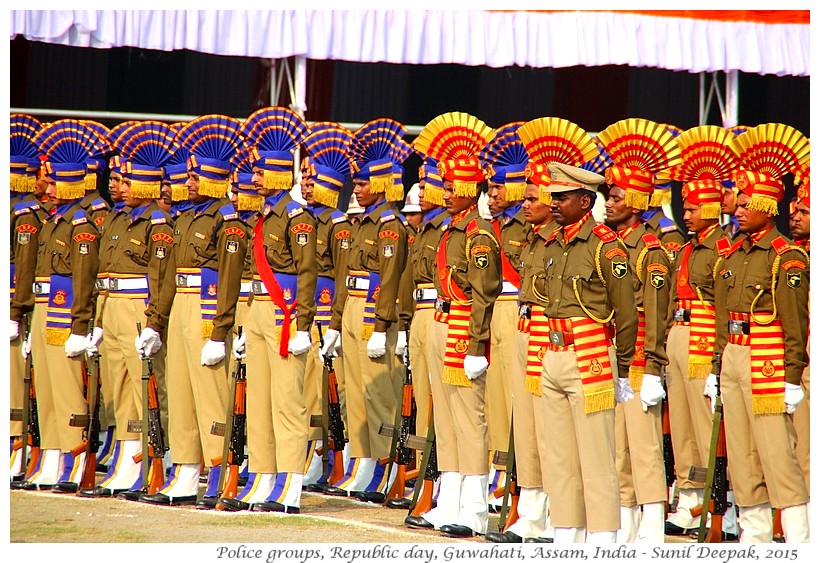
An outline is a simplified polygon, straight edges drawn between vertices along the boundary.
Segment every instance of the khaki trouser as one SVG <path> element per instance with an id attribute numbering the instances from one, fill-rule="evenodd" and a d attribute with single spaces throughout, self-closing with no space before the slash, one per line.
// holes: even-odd
<path id="1" fill-rule="evenodd" d="M 350 456 L 356 458 L 383 458 L 389 455 L 391 438 L 377 434 L 381 423 L 394 424 L 397 405 L 397 392 L 403 384 L 403 378 L 398 377 L 401 370 L 396 369 L 395 351 L 397 328 L 395 322 L 387 329 L 385 354 L 378 358 L 370 358 L 367 354 L 368 340 L 362 338 L 365 298 L 348 296 L 343 312 L 341 333 L 345 379 L 348 432 Z"/>
<path id="2" fill-rule="evenodd" d="M 298 356 L 289 353 L 285 358 L 279 354 L 280 341 L 277 337 L 274 317 L 276 308 L 272 301 L 257 299 L 252 302 L 246 324 L 247 378 L 247 419 L 249 470 L 258 473 L 303 473 L 306 459 L 308 423 L 307 410 L 304 403 L 304 378 L 308 351 Z"/>
<path id="3" fill-rule="evenodd" d="M 546 442 L 551 439 L 544 421 L 543 406 L 541 396 L 525 391 L 527 349 L 529 337 L 528 333 L 517 332 L 516 360 L 510 372 L 512 388 L 514 439 L 517 483 L 520 487 L 541 489 L 545 489 L 547 481 Z"/>
<path id="4" fill-rule="evenodd" d="M 32 356 L 35 367 L 36 387 L 41 449 L 60 449 L 63 453 L 68 452 L 82 443 L 83 428 L 68 426 L 72 414 L 86 414 L 87 405 L 83 392 L 83 379 L 82 362 L 84 355 L 68 358 L 63 345 L 50 345 L 45 343 L 46 312 L 47 303 L 35 303 L 32 325 Z"/>
<path id="5" fill-rule="evenodd" d="M 615 461 L 614 408 L 589 414 L 584 413 L 584 395 L 575 351 L 548 351 L 543 360 L 542 391 L 545 423 L 551 437 L 547 442 L 547 459 L 551 469 L 548 474 L 549 480 L 546 490 L 550 495 L 552 526 L 566 528 L 586 528 L 587 532 L 616 531 L 620 526 L 619 487 Z M 610 365 L 618 365 L 614 349 L 609 347 Z"/>
<path id="6" fill-rule="evenodd" d="M 100 372 L 99 375 L 101 383 L 100 394 L 100 408 L 99 412 L 100 420 L 100 428 L 104 431 L 110 426 L 116 426 L 115 414 L 113 383 L 110 379 L 107 358 L 107 354 L 108 339 L 107 328 L 103 321 L 104 337 L 98 347 Z M 97 299 L 94 317 L 95 321 L 100 318 L 101 310 L 104 300 L 104 294 L 100 294 Z M 133 330 L 136 331 L 136 325 Z"/>
<path id="7" fill-rule="evenodd" d="M 10 343 L 10 388 L 9 405 L 10 409 L 22 409 L 24 404 L 24 400 L 28 401 L 28 397 L 24 398 L 24 376 L 26 365 L 26 361 L 22 356 L 21 351 L 24 338 L 22 323 L 20 323 L 20 335 Z M 10 437 L 17 437 L 21 436 L 23 432 L 22 421 L 10 421 Z"/>
<path id="8" fill-rule="evenodd" d="M 429 347 L 430 333 L 434 320 L 434 309 L 417 309 L 414 314 L 411 325 L 408 345 L 408 349 L 413 378 L 413 390 L 416 406 L 416 424 L 415 431 L 418 436 L 427 436 L 430 413 L 431 379 L 430 365 L 434 360 L 429 357 Z"/>
<path id="9" fill-rule="evenodd" d="M 705 379 L 689 378 L 688 373 L 688 345 L 690 329 L 685 325 L 672 325 L 667 340 L 667 353 L 669 361 L 666 377 L 671 433 L 675 462 L 676 481 L 678 489 L 703 489 L 703 483 L 688 480 L 690 466 L 706 467 L 708 459 L 712 427 L 712 416 L 710 399 L 703 395 Z"/>
<path id="10" fill-rule="evenodd" d="M 796 432 L 796 452 L 797 458 L 804 476 L 806 487 L 810 492 L 810 367 L 808 366 L 804 369 L 801 381 L 801 385 L 805 394 L 805 397 L 798 406 L 793 416 L 793 421 Z"/>
<path id="11" fill-rule="evenodd" d="M 448 403 L 448 397 L 451 386 L 443 383 L 442 379 L 445 348 L 448 328 L 446 323 L 434 321 L 430 327 L 428 345 L 428 367 L 431 379 L 431 393 L 433 397 L 437 463 L 440 472 L 459 472 L 457 442 L 454 417 Z"/>
<path id="12" fill-rule="evenodd" d="M 638 390 L 635 390 L 635 396 L 627 402 L 617 404 L 615 410 L 616 462 L 620 486 L 620 504 L 625 507 L 666 501 L 667 491 L 663 453 L 661 414 L 661 402 L 644 412 Z"/>
<path id="13" fill-rule="evenodd" d="M 319 356 L 320 344 L 317 338 L 313 337 L 311 347 L 306 354 L 306 362 L 303 391 L 303 398 L 306 408 L 308 419 L 313 415 L 322 416 L 322 393 L 323 373 L 324 369 L 323 362 Z M 308 440 L 320 440 L 322 437 L 322 427 L 308 427 Z"/>
<path id="14" fill-rule="evenodd" d="M 794 449 L 796 436 L 791 416 L 786 414 L 764 415 L 754 415 L 752 409 L 750 347 L 728 343 L 724 349 L 720 385 L 724 409 L 727 454 L 728 464 L 732 467 L 731 481 L 738 507 L 749 507 L 769 502 L 773 508 L 784 508 L 808 502 L 809 496 Z"/>
<path id="15" fill-rule="evenodd" d="M 489 449 L 493 451 L 507 451 L 509 443 L 510 424 L 512 409 L 512 388 L 510 368 L 515 363 L 518 314 L 518 300 L 499 300 L 495 302 L 490 328 L 490 363 L 486 375 L 486 395 L 485 407 L 488 430 Z"/>
<path id="16" fill-rule="evenodd" d="M 214 421 L 225 423 L 228 389 L 227 382 L 228 374 L 227 357 L 214 366 L 201 366 L 201 351 L 207 340 L 201 336 L 201 322 L 200 299 L 198 294 L 177 293 L 171 310 L 168 327 L 166 381 L 169 403 L 169 443 L 172 454 L 172 462 L 176 464 L 200 464 L 203 458 L 206 466 L 212 466 L 212 460 L 222 455 L 223 437 L 209 433 Z"/>

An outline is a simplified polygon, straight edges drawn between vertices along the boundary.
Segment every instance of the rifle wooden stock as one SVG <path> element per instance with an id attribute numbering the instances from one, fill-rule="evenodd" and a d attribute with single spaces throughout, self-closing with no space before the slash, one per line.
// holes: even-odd
<path id="1" fill-rule="evenodd" d="M 246 378 L 245 365 L 243 361 L 237 360 L 232 374 L 230 394 L 233 398 L 227 408 L 222 457 L 219 461 L 220 471 L 217 498 L 235 498 L 238 492 L 238 470 L 244 459 L 246 411 Z M 225 510 L 221 503 L 216 504 L 217 509 Z M 238 329 L 238 335 L 243 334 L 241 325 Z M 218 465 L 214 459 L 213 466 Z"/>
<path id="2" fill-rule="evenodd" d="M 26 357 L 26 365 L 24 369 L 23 380 L 23 397 L 21 413 L 21 421 L 22 433 L 20 441 L 20 450 L 22 475 L 20 477 L 25 478 L 27 471 L 26 465 L 27 461 L 29 441 L 31 437 L 31 403 L 32 381 L 32 355 L 30 352 Z M 21 320 L 23 325 L 23 343 L 29 336 L 29 327 L 28 314 L 24 314 Z"/>
<path id="3" fill-rule="evenodd" d="M 704 491 L 704 501 L 700 509 L 700 521 L 698 537 L 698 542 L 718 543 L 722 542 L 722 520 L 726 510 L 727 504 L 725 496 L 728 489 L 726 469 L 726 448 L 723 409 L 720 393 L 720 373 L 722 364 L 720 354 L 716 354 L 717 388 L 709 456 Z M 707 534 L 706 523 L 708 514 L 711 514 L 711 525 Z"/>
<path id="4" fill-rule="evenodd" d="M 94 488 L 96 476 L 96 454 L 99 448 L 99 429 L 100 389 L 101 383 L 99 375 L 99 354 L 95 353 L 92 357 L 90 373 L 87 361 L 83 357 L 83 366 L 86 383 L 86 391 L 88 422 L 84 433 L 84 446 L 85 455 L 83 471 L 77 494 L 83 489 Z M 93 331 L 94 322 L 92 318 L 89 325 Z"/>
<path id="5" fill-rule="evenodd" d="M 514 416 L 511 416 L 510 425 L 509 444 L 507 452 L 506 467 L 505 484 L 503 488 L 503 497 L 501 510 L 499 514 L 499 532 L 503 532 L 518 519 L 518 505 L 519 489 L 516 482 L 516 471 L 514 441 Z M 494 495 L 498 492 L 497 488 Z"/>
<path id="6" fill-rule="evenodd" d="M 428 420 L 428 431 L 421 457 L 420 465 L 408 514 L 414 516 L 421 516 L 428 512 L 432 509 L 434 479 L 437 472 L 435 453 L 435 432 L 433 400 L 431 395 Z"/>
<path id="7" fill-rule="evenodd" d="M 670 488 L 674 485 L 676 479 L 675 470 L 675 461 L 672 440 L 668 398 L 663 398 L 661 405 L 662 437 L 663 449 L 663 456 L 667 487 Z M 668 515 L 669 509 L 669 494 L 665 502 L 665 515 Z"/>
<path id="8" fill-rule="evenodd" d="M 774 509 L 773 514 L 772 520 L 773 540 L 785 541 L 785 537 L 782 525 L 781 509 Z"/>

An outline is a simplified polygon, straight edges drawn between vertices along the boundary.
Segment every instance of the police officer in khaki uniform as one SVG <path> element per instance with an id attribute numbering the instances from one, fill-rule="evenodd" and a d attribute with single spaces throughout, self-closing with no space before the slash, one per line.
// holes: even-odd
<path id="1" fill-rule="evenodd" d="M 615 233 L 605 226 L 596 226 L 591 212 L 597 186 L 604 181 L 602 176 L 579 168 L 562 164 L 549 164 L 551 209 L 555 222 L 562 227 L 553 232 L 548 240 L 545 266 L 549 300 L 545 313 L 549 321 L 550 343 L 544 357 L 541 393 L 544 404 L 544 423 L 549 429 L 562 428 L 548 443 L 546 456 L 550 467 L 561 467 L 563 471 L 548 471 L 548 490 L 556 544 L 585 541 L 592 543 L 614 543 L 619 524 L 619 489 L 615 460 L 614 405 L 634 396 L 629 384 L 628 369 L 634 355 L 637 330 L 637 313 L 631 275 L 625 249 Z M 617 328 L 614 348 L 611 319 Z M 582 341 L 586 344 L 580 350 L 575 346 Z"/>
<path id="2" fill-rule="evenodd" d="M 662 206 L 671 204 L 671 182 L 663 174 L 655 177 L 654 189 L 649 207 L 642 215 L 642 219 L 645 223 L 648 230 L 660 240 L 672 263 L 686 241 L 686 237 L 674 220 L 666 217 Z"/>
<path id="3" fill-rule="evenodd" d="M 95 133 L 76 120 L 59 120 L 42 129 L 34 141 L 47 158 L 45 165 L 48 176 L 48 194 L 55 204 L 55 211 L 40 233 L 34 289 L 35 299 L 30 348 L 37 371 L 38 420 L 40 429 L 41 453 L 38 466 L 26 481 L 11 484 L 15 488 L 30 490 L 54 488 L 55 492 L 76 492 L 83 474 L 85 455 L 81 428 L 68 426 L 71 415 L 86 412 L 87 406 L 83 390 L 82 355 L 86 349 L 86 338 L 95 306 L 93 293 L 99 260 L 99 232 L 79 202 L 84 193 L 85 160 L 77 162 L 77 154 L 91 154 Z M 76 458 L 72 451 L 80 451 Z"/>
<path id="4" fill-rule="evenodd" d="M 447 314 L 447 335 L 442 374 L 445 401 L 436 402 L 436 411 L 449 410 L 449 417 L 434 417 L 437 431 L 441 423 L 450 420 L 454 426 L 457 454 L 455 471 L 443 472 L 437 507 L 420 518 L 428 526 L 438 527 L 445 536 L 466 537 L 486 533 L 488 520 L 487 490 L 489 466 L 487 425 L 485 415 L 486 375 L 490 342 L 490 325 L 495 301 L 501 291 L 501 270 L 500 247 L 490 224 L 480 217 L 478 209 L 479 186 L 485 187 L 485 176 L 477 154 L 494 136 L 494 131 L 481 121 L 465 113 L 454 112 L 438 116 L 426 125 L 414 143 L 416 149 L 428 156 L 437 159 L 444 190 L 443 201 L 452 219 L 439 244 L 436 256 L 436 290 L 438 295 L 436 311 Z M 410 525 L 425 524 L 405 521 Z"/>
<path id="5" fill-rule="evenodd" d="M 381 423 L 394 421 L 396 404 L 396 360 L 393 352 L 396 344 L 398 316 L 397 303 L 399 284 L 407 260 L 407 232 L 399 214 L 393 210 L 392 202 L 403 199 L 403 191 L 395 189 L 393 170 L 394 159 L 403 153 L 404 126 L 390 119 L 377 119 L 367 123 L 355 132 L 350 152 L 355 196 L 364 213 L 352 228 L 348 262 L 343 267 L 345 271 L 345 287 L 339 289 L 333 303 L 331 320 L 321 352 L 324 356 L 341 342 L 343 353 L 350 458 L 343 478 L 325 489 L 325 493 L 337 496 L 356 496 L 364 501 L 382 502 L 394 476 L 386 474 L 385 460 L 390 452 L 390 440 L 378 433 Z"/>
<path id="6" fill-rule="evenodd" d="M 228 160 L 242 145 L 238 121 L 221 115 L 206 115 L 190 122 L 178 132 L 174 142 L 190 150 L 187 186 L 192 207 L 180 215 L 175 222 L 173 250 L 176 268 L 176 293 L 168 324 L 166 379 L 169 402 L 169 439 L 173 465 L 165 483 L 157 493 L 140 495 L 139 501 L 155 504 L 194 504 L 197 500 L 200 466 L 203 460 L 209 471 L 209 488 L 202 502 L 205 507 L 216 502 L 215 496 L 207 494 L 215 488 L 219 478 L 219 466 L 214 467 L 213 462 L 222 452 L 223 438 L 210 434 L 213 421 L 224 422 L 228 397 L 228 381 L 225 341 L 233 324 L 247 242 L 245 228 L 227 197 L 230 169 Z M 146 342 L 152 337 L 145 327 L 140 341 Z"/>
<path id="7" fill-rule="evenodd" d="M 803 250 L 793 245 L 778 232 L 774 220 L 784 189 L 780 176 L 796 169 L 802 158 L 808 158 L 808 141 L 798 132 L 782 124 L 762 124 L 731 140 L 728 145 L 740 157 L 742 169 L 737 172 L 739 234 L 732 242 L 725 238 L 719 247 L 722 260 L 716 266 L 716 316 L 717 336 L 715 352 L 723 354 L 720 389 L 724 405 L 727 454 L 739 516 L 742 543 L 772 542 L 771 507 L 780 509 L 786 543 L 804 543 L 810 540 L 807 506 L 809 495 L 793 446 L 794 426 L 790 416 L 805 396 L 799 384 L 805 367 L 808 323 L 808 258 Z"/>

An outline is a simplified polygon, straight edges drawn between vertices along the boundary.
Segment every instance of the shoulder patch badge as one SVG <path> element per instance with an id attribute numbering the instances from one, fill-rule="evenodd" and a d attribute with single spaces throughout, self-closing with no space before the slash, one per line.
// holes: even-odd
<path id="1" fill-rule="evenodd" d="M 229 253 L 236 253 L 238 250 L 238 242 L 236 241 L 227 241 L 226 246 L 226 251 Z"/>
<path id="2" fill-rule="evenodd" d="M 806 268 L 806 264 L 799 260 L 789 260 L 784 262 L 782 266 L 783 270 L 789 270 L 795 268 L 802 270 Z"/>
<path id="3" fill-rule="evenodd" d="M 225 230 L 225 235 L 228 236 L 235 235 L 241 237 L 239 238 L 244 238 L 245 236 L 245 231 L 242 229 L 238 227 L 230 227 Z"/>
<path id="4" fill-rule="evenodd" d="M 170 234 L 166 233 L 155 233 L 151 235 L 154 242 L 162 241 L 166 242 L 170 244 L 173 243 L 173 238 Z"/>
<path id="5" fill-rule="evenodd" d="M 379 232 L 379 238 L 390 238 L 394 240 L 398 240 L 399 236 L 395 231 L 389 230 L 384 230 Z"/>
<path id="6" fill-rule="evenodd" d="M 391 245 L 386 245 L 382 246 L 382 254 L 387 258 L 389 258 L 393 256 L 395 252 L 395 248 L 394 245 L 390 244 Z"/>
<path id="7" fill-rule="evenodd" d="M 624 277 L 628 271 L 627 262 L 611 262 L 611 270 L 614 277 L 619 279 Z"/>
<path id="8" fill-rule="evenodd" d="M 85 241 L 92 242 L 96 240 L 96 235 L 91 233 L 86 232 L 84 233 L 80 233 L 74 236 L 73 238 L 75 242 L 80 242 Z"/>
<path id="9" fill-rule="evenodd" d="M 665 275 L 660 271 L 652 271 L 648 274 L 650 274 L 650 284 L 657 289 L 661 289 L 665 283 Z"/>
<path id="10" fill-rule="evenodd" d="M 605 253 L 605 257 L 611 260 L 617 256 L 627 259 L 627 255 L 625 251 L 619 247 L 615 248 L 611 249 Z M 551 237 L 553 236 L 555 235 L 551 235 Z"/>
<path id="11" fill-rule="evenodd" d="M 796 288 L 800 287 L 801 283 L 802 276 L 801 272 L 787 272 L 787 285 L 792 288 Z"/>

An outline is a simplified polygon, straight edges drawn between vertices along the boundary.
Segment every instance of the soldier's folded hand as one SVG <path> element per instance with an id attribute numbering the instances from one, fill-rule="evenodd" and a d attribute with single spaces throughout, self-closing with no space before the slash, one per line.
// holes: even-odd
<path id="1" fill-rule="evenodd" d="M 139 336 L 135 339 L 135 346 L 141 358 L 152 357 L 161 348 L 162 344 L 159 333 L 150 327 L 146 327 L 141 332 Z"/>
<path id="2" fill-rule="evenodd" d="M 201 357 L 201 364 L 207 366 L 215 365 L 224 359 L 226 354 L 225 343 L 211 340 L 209 339 L 202 348 Z"/>
<path id="3" fill-rule="evenodd" d="M 91 332 L 86 338 L 86 352 L 89 357 L 93 357 L 94 355 L 98 353 L 99 347 L 98 349 L 99 343 L 103 340 L 104 330 L 100 327 L 94 327 Z"/>
<path id="4" fill-rule="evenodd" d="M 16 321 L 10 319 L 10 341 L 14 341 L 19 335 L 19 323 Z"/>
<path id="5" fill-rule="evenodd" d="M 25 360 L 31 352 L 31 331 L 23 342 L 21 348 L 21 354 Z"/>
<path id="6" fill-rule="evenodd" d="M 622 403 L 634 398 L 634 393 L 629 380 L 627 377 L 620 377 L 616 379 L 615 397 L 617 402 Z"/>
<path id="7" fill-rule="evenodd" d="M 485 373 L 488 367 L 488 362 L 485 356 L 478 356 L 466 355 L 464 361 L 464 367 L 465 373 L 468 379 L 472 380 L 476 379 Z"/>
<path id="8" fill-rule="evenodd" d="M 712 413 L 715 409 L 715 398 L 718 392 L 717 383 L 717 379 L 716 375 L 711 373 L 706 377 L 703 393 L 703 395 L 709 397 L 711 404 Z"/>
<path id="9" fill-rule="evenodd" d="M 87 341 L 85 336 L 72 333 L 65 342 L 64 348 L 67 357 L 72 358 L 82 354 L 86 351 L 86 345 Z"/>
<path id="10" fill-rule="evenodd" d="M 666 393 L 661 382 L 660 376 L 654 375 L 647 375 L 645 374 L 642 379 L 641 388 L 639 392 L 643 410 L 648 412 L 648 408 L 657 405 L 666 395 Z"/>
<path id="11" fill-rule="evenodd" d="M 407 346 L 407 336 L 405 331 L 398 331 L 397 343 L 395 349 L 395 355 L 400 357 L 404 356 Z"/>
<path id="12" fill-rule="evenodd" d="M 289 339 L 288 347 L 288 351 L 294 355 L 300 355 L 308 351 L 311 346 L 310 336 L 308 332 L 302 331 L 297 331 L 293 338 Z"/>
<path id="13" fill-rule="evenodd" d="M 800 385 L 796 385 L 788 383 L 785 383 L 785 401 L 787 414 L 793 414 L 795 411 L 798 405 L 803 399 L 805 395 Z"/>
<path id="14" fill-rule="evenodd" d="M 386 352 L 386 332 L 373 332 L 368 341 L 367 350 L 368 357 L 375 359 L 383 356 Z"/>
<path id="15" fill-rule="evenodd" d="M 321 358 L 328 356 L 333 357 L 338 356 L 340 345 L 340 331 L 331 328 L 329 328 L 323 338 L 323 344 L 319 353 Z"/>
<path id="16" fill-rule="evenodd" d="M 232 353 L 235 359 L 240 360 L 244 360 L 246 357 L 246 334 L 247 333 L 243 332 L 234 338 L 232 344 Z"/>

